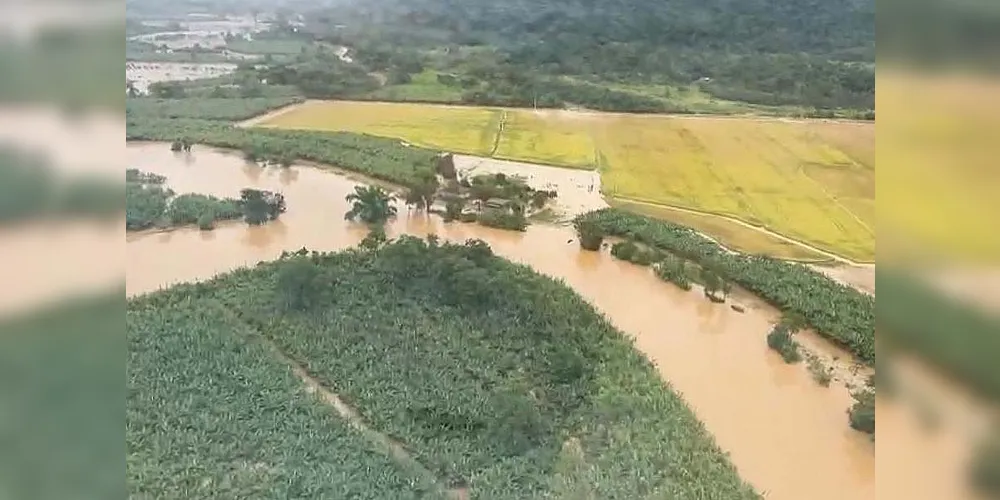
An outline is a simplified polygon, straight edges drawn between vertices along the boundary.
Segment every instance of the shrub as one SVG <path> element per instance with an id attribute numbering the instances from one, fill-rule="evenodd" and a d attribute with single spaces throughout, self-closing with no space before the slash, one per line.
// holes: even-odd
<path id="1" fill-rule="evenodd" d="M 687 271 L 684 260 L 673 256 L 666 256 L 656 267 L 656 274 L 661 279 L 672 283 L 684 290 L 690 290 L 692 287 L 692 283 Z"/>
<path id="2" fill-rule="evenodd" d="M 852 394 L 855 401 L 851 408 L 848 411 L 850 425 L 853 429 L 873 435 L 875 431 L 875 395 L 874 391 L 866 389 Z"/>
<path id="3" fill-rule="evenodd" d="M 528 219 L 521 213 L 509 212 L 498 210 L 485 210 L 479 215 L 478 219 L 479 223 L 485 226 L 508 230 L 525 231 L 528 225 Z"/>
<path id="4" fill-rule="evenodd" d="M 197 223 L 199 229 L 204 230 L 210 230 L 214 229 L 215 221 L 214 214 L 208 213 L 204 213 L 198 218 Z"/>
<path id="5" fill-rule="evenodd" d="M 832 381 L 832 377 L 829 369 L 817 358 L 813 356 L 808 359 L 808 369 L 814 380 L 823 387 L 829 387 Z"/>
<path id="6" fill-rule="evenodd" d="M 657 251 L 643 248 L 631 241 L 623 241 L 612 246 L 611 254 L 618 259 L 627 261 L 639 265 L 646 266 L 650 265 L 657 260 L 659 256 Z"/>
<path id="7" fill-rule="evenodd" d="M 786 323 L 778 323 L 767 336 L 767 346 L 780 354 L 786 363 L 794 363 L 798 362 L 802 359 L 798 344 L 793 338 L 793 331 Z"/>
<path id="8" fill-rule="evenodd" d="M 592 251 L 598 251 L 602 245 L 604 236 L 598 225 L 584 221 L 576 220 L 574 224 L 579 240 L 581 248 Z"/>

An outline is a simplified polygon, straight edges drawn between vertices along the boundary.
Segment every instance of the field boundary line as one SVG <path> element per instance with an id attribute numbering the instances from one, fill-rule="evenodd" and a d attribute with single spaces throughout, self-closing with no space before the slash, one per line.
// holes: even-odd
<path id="1" fill-rule="evenodd" d="M 264 122 L 290 112 L 304 105 L 309 101 L 301 101 L 299 102 L 293 102 L 280 107 L 271 109 L 257 115 L 241 121 L 237 121 L 233 124 L 238 128 L 246 128 L 258 126 L 265 127 Z"/>
<path id="2" fill-rule="evenodd" d="M 230 310 L 216 298 L 215 303 L 222 312 L 246 327 L 254 338 L 248 340 L 260 342 L 304 384 L 307 393 L 316 396 L 326 405 L 332 408 L 336 414 L 372 443 L 376 449 L 386 454 L 409 472 L 415 475 L 426 485 L 452 499 L 462 499 L 465 495 L 465 488 L 449 488 L 431 471 L 418 461 L 406 450 L 404 445 L 370 426 L 356 409 L 347 403 L 336 393 L 327 388 L 258 328 L 248 323 L 237 313 Z"/>
<path id="3" fill-rule="evenodd" d="M 683 207 L 653 202 L 622 196 L 608 195 L 613 199 L 686 213 L 717 218 L 731 222 L 747 228 L 814 252 L 841 263 L 857 267 L 865 267 L 874 265 L 874 262 L 868 262 L 856 261 L 791 237 L 779 233 L 765 227 L 760 227 L 732 216 L 724 215 Z"/>
<path id="4" fill-rule="evenodd" d="M 837 205 L 838 207 L 849 215 L 871 235 L 875 237 L 875 231 L 855 213 L 842 203 L 839 198 L 830 193 L 823 184 L 809 175 L 804 168 L 800 165 L 799 170 L 802 175 L 821 190 L 821 192 Z M 855 167 L 861 167 L 861 165 L 851 157 L 845 154 L 851 161 L 851 164 Z"/>
<path id="5" fill-rule="evenodd" d="M 496 155 L 500 145 L 504 131 L 506 122 L 508 115 L 506 110 L 501 110 L 500 121 L 499 119 L 498 128 L 495 134 L 493 144 L 488 156 L 492 159 Z"/>

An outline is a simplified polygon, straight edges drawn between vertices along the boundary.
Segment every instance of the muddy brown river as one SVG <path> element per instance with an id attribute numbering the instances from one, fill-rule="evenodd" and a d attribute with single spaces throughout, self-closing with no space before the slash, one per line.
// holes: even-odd
<path id="1" fill-rule="evenodd" d="M 525 233 L 494 230 L 471 224 L 444 224 L 440 219 L 400 208 L 399 218 L 386 229 L 390 237 L 403 234 L 424 235 L 432 233 L 449 240 L 483 239 L 500 255 L 565 281 L 636 341 L 636 346 L 655 363 L 665 380 L 684 397 L 724 450 L 729 452 L 741 475 L 769 499 L 827 500 L 882 498 L 960 498 L 958 485 L 936 480 L 935 462 L 944 460 L 935 448 L 908 449 L 883 443 L 892 435 L 908 438 L 907 431 L 919 434 L 918 425 L 892 413 L 893 406 L 879 407 L 879 429 L 894 427 L 893 433 L 880 434 L 879 444 L 898 457 L 891 463 L 879 463 L 879 474 L 896 480 L 880 481 L 876 490 L 876 464 L 874 444 L 865 436 L 848 428 L 845 412 L 852 402 L 847 388 L 835 382 L 829 389 L 818 386 L 803 365 L 787 365 L 766 346 L 765 337 L 778 313 L 750 300 L 745 314 L 705 300 L 698 291 L 684 292 L 657 279 L 648 269 L 617 261 L 606 253 L 581 252 L 571 228 L 536 224 Z M 334 172 L 310 167 L 266 168 L 247 164 L 236 154 L 199 147 L 190 155 L 172 153 L 165 143 L 128 143 L 127 166 L 167 176 L 167 184 L 179 193 L 192 192 L 235 197 L 241 188 L 250 187 L 281 191 L 286 197 L 288 209 L 279 221 L 257 228 L 238 223 L 224 224 L 210 232 L 189 229 L 128 235 L 125 255 L 128 295 L 146 292 L 180 282 L 205 279 L 218 273 L 278 257 L 284 249 L 339 250 L 356 244 L 366 233 L 366 229 L 342 219 L 348 205 L 343 199 L 358 183 Z M 914 463 L 899 470 L 897 460 Z"/>

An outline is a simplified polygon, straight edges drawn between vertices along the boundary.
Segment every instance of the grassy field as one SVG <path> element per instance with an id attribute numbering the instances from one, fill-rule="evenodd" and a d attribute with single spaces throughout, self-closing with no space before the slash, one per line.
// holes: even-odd
<path id="1" fill-rule="evenodd" d="M 290 256 L 202 283 L 186 285 L 129 301 L 127 308 L 127 485 L 132 496 L 153 498 L 205 496 L 307 498 L 442 498 L 442 490 L 466 490 L 450 498 L 522 499 L 757 498 L 680 397 L 662 382 L 654 367 L 595 310 L 563 284 L 497 258 L 482 241 L 450 246 L 408 237 L 376 250 Z M 346 419 L 320 397 L 322 388 L 335 393 L 356 412 Z M 396 444 L 403 454 L 380 447 L 379 435 Z"/>
<path id="2" fill-rule="evenodd" d="M 523 161 L 527 159 L 538 163 L 591 169 L 597 166 L 597 151 L 592 137 L 589 131 L 588 119 L 577 120 L 569 119 L 552 119 L 546 117 L 552 115 L 569 115 L 558 111 L 545 111 L 536 112 L 520 111 L 506 111 L 503 132 L 494 156 L 498 158 Z"/>
<path id="3" fill-rule="evenodd" d="M 679 118 L 655 116 L 616 116 L 602 121 L 597 132 L 598 146 L 606 162 L 602 167 L 602 191 L 610 196 L 677 206 L 735 217 L 755 225 L 759 225 L 855 260 L 869 261 L 874 259 L 874 170 L 821 139 L 822 133 L 841 124 L 785 122 L 722 118 Z"/>
<path id="4" fill-rule="evenodd" d="M 297 55 L 301 53 L 303 49 L 310 47 L 310 44 L 304 41 L 295 39 L 257 39 L 248 41 L 246 40 L 238 39 L 226 42 L 226 48 L 233 51 L 247 54 L 274 55 Z"/>
<path id="5" fill-rule="evenodd" d="M 301 107 L 270 119 L 259 125 L 264 127 L 334 131 L 348 131 L 395 138 L 417 145 L 476 155 L 488 155 L 494 144 L 502 112 L 498 110 L 470 107 L 429 106 L 372 102 L 324 102 L 312 101 Z"/>
<path id="6" fill-rule="evenodd" d="M 411 81 L 405 84 L 389 85 L 380 88 L 369 95 L 370 98 L 400 101 L 427 101 L 450 102 L 460 102 L 462 95 L 462 89 L 444 85 L 437 80 L 438 72 L 429 69 L 411 76 Z"/>
<path id="7" fill-rule="evenodd" d="M 704 117 L 591 113 L 545 110 L 498 110 L 482 108 L 383 103 L 316 102 L 270 120 L 265 126 L 330 130 L 345 130 L 394 137 L 416 144 L 463 153 L 578 168 L 599 168 L 602 176 L 602 193 L 611 198 L 674 206 L 738 218 L 859 262 L 875 261 L 875 215 L 874 122 L 799 121 L 745 117 Z M 750 244 L 754 252 L 773 252 L 773 245 Z"/>

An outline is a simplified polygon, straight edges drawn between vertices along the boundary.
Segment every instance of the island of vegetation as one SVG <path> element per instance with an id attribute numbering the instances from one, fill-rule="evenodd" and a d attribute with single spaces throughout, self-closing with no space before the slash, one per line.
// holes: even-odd
<path id="1" fill-rule="evenodd" d="M 241 190 L 239 199 L 228 198 L 222 199 L 213 196 L 194 193 L 176 195 L 173 190 L 165 187 L 166 178 L 160 175 L 143 172 L 137 169 L 127 169 L 126 174 L 126 191 L 125 195 L 126 229 L 132 231 L 154 228 L 165 228 L 196 225 L 203 230 L 213 230 L 217 221 L 243 219 L 248 225 L 259 225 L 277 219 L 286 209 L 284 197 L 279 193 L 248 188 Z"/>
<path id="2" fill-rule="evenodd" d="M 331 254 L 300 251 L 199 284 L 185 284 L 128 300 L 126 318 L 128 348 L 126 432 L 129 494 L 135 496 L 212 495 L 251 497 L 264 494 L 284 497 L 415 498 L 633 498 L 650 495 L 677 498 L 756 498 L 690 410 L 624 336 L 565 285 L 494 256 L 487 244 L 473 240 L 461 245 L 404 237 L 388 243 Z"/>

